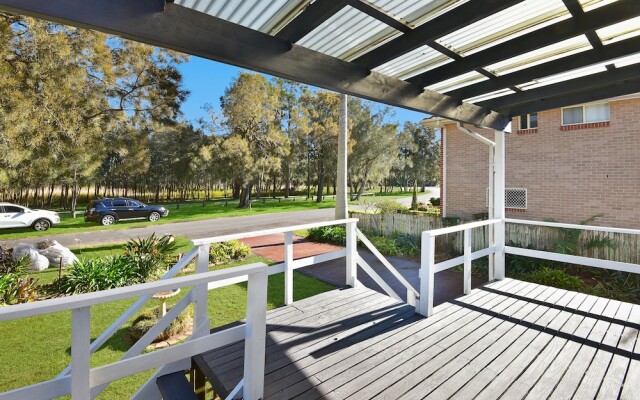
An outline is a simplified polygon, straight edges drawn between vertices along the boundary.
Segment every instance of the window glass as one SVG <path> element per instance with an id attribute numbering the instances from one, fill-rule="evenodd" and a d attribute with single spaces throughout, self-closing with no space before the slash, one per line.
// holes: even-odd
<path id="1" fill-rule="evenodd" d="M 563 113 L 563 124 L 566 125 L 574 124 L 578 124 L 583 122 L 583 109 L 582 105 L 577 107 L 564 108 L 562 111 Z"/>
<path id="2" fill-rule="evenodd" d="M 113 207 L 126 207 L 126 202 L 122 200 L 115 200 L 117 201 L 113 201 L 112 204 Z"/>
<path id="3" fill-rule="evenodd" d="M 4 212 L 7 213 L 19 213 L 24 211 L 23 208 L 15 206 L 4 206 Z"/>
<path id="4" fill-rule="evenodd" d="M 595 122 L 610 121 L 610 109 L 608 103 L 603 103 L 605 104 L 601 104 L 589 105 L 585 106 L 585 122 Z"/>
<path id="5" fill-rule="evenodd" d="M 522 115 L 518 118 L 520 118 L 520 129 L 524 130 L 527 129 L 528 129 L 527 116 L 528 115 Z"/>
<path id="6" fill-rule="evenodd" d="M 538 126 L 538 117 L 537 113 L 531 113 L 533 114 L 529 114 L 529 128 L 537 128 Z"/>
<path id="7" fill-rule="evenodd" d="M 138 207 L 140 206 L 140 202 L 139 204 L 138 202 L 129 200 L 130 201 L 127 201 L 129 206 L 132 207 Z"/>

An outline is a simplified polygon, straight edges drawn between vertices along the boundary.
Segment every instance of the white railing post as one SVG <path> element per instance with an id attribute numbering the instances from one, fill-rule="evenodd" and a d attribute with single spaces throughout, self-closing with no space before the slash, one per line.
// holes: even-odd
<path id="1" fill-rule="evenodd" d="M 285 233 L 284 252 L 284 275 L 285 305 L 289 305 L 293 303 L 293 268 L 292 264 L 293 260 L 293 232 L 290 231 Z"/>
<path id="2" fill-rule="evenodd" d="M 356 226 L 356 222 L 350 222 L 346 224 L 346 285 L 353 287 L 357 287 L 357 247 Z"/>
<path id="3" fill-rule="evenodd" d="M 91 341 L 90 328 L 90 306 L 72 309 L 72 317 L 71 374 L 71 394 L 73 400 L 88 400 L 91 398 L 90 391 L 90 358 L 91 354 L 90 345 Z"/>
<path id="4" fill-rule="evenodd" d="M 268 272 L 265 269 L 264 271 L 257 273 L 253 273 L 248 276 L 247 298 L 247 318 L 245 338 L 243 399 L 247 400 L 257 400 L 263 397 L 264 386 L 266 317 Z"/>
<path id="5" fill-rule="evenodd" d="M 488 213 L 488 219 L 490 220 L 494 219 L 494 200 L 495 164 L 495 145 L 493 146 L 489 146 L 489 172 Z M 489 281 L 493 281 L 495 278 L 495 254 L 491 253 L 488 257 L 488 277 Z M 493 223 L 487 227 L 488 233 L 488 247 L 495 247 L 495 229 Z"/>
<path id="6" fill-rule="evenodd" d="M 471 290 L 471 278 L 472 256 L 472 229 L 465 229 L 463 233 L 464 235 L 464 275 L 464 294 L 469 294 Z"/>
<path id="7" fill-rule="evenodd" d="M 194 291 L 193 302 L 194 300 L 194 332 L 192 336 L 194 338 L 208 334 L 209 330 L 208 305 L 208 283 L 204 283 L 195 286 L 192 290 Z M 208 244 L 198 245 L 198 252 L 196 264 L 196 274 L 208 272 L 209 268 L 209 259 L 210 245 Z"/>
<path id="8" fill-rule="evenodd" d="M 432 236 L 428 231 L 422 232 L 421 257 L 421 267 L 419 272 L 420 282 L 420 295 L 418 313 L 426 317 L 431 316 L 433 311 L 434 283 L 435 248 L 435 236 Z"/>
<path id="9" fill-rule="evenodd" d="M 504 221 L 505 217 L 505 132 L 495 130 L 495 164 L 494 199 L 494 218 L 502 221 L 496 224 L 494 231 L 496 246 L 496 251 L 494 257 L 495 279 L 502 280 L 505 276 L 505 225 Z"/>

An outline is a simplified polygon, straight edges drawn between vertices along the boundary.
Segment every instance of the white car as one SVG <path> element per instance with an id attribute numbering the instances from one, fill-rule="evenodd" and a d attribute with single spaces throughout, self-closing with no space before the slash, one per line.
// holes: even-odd
<path id="1" fill-rule="evenodd" d="M 37 231 L 47 231 L 51 226 L 60 222 L 60 218 L 57 212 L 42 210 L 34 210 L 14 204 L 0 202 L 0 229 L 9 228 L 31 227 Z"/>

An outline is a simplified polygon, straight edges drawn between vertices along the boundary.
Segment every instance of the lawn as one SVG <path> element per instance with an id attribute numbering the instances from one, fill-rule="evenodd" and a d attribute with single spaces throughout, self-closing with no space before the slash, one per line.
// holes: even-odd
<path id="1" fill-rule="evenodd" d="M 70 361 L 71 312 L 58 313 L 0 323 L 0 336 L 4 342 L 0 354 L 0 392 L 54 378 Z M 246 282 L 214 290 L 209 292 L 208 309 L 212 327 L 219 326 L 245 318 L 246 308 Z M 94 339 L 127 309 L 136 299 L 129 299 L 92 307 L 91 334 Z M 127 324 L 121 329 L 99 350 L 92 357 L 91 363 L 93 367 L 117 361 L 130 346 L 125 340 Z M 129 398 L 138 387 L 151 375 L 152 371 L 147 372 L 114 382 L 102 393 L 99 399 L 116 399 Z M 294 301 L 333 289 L 332 286 L 305 275 L 294 272 Z M 283 274 L 269 276 L 268 299 L 268 310 L 284 305 L 284 283 Z M 120 254 L 122 246 L 118 245 L 79 249 L 73 250 L 81 257 L 93 257 Z M 213 267 L 212 270 L 257 262 L 270 262 L 254 254 L 239 263 Z M 53 270 L 32 274 L 43 283 L 51 282 L 57 278 L 57 270 Z M 187 238 L 178 237 L 176 252 L 183 251 L 189 247 Z M 169 305 L 174 304 L 182 297 L 177 296 L 169 301 Z M 158 306 L 153 303 L 149 303 L 146 309 Z"/>

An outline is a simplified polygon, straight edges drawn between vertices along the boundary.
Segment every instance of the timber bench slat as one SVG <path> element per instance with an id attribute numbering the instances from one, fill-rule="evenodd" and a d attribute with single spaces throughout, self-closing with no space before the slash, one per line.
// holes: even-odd
<path id="1" fill-rule="evenodd" d="M 638 398 L 636 381 L 640 379 L 639 306 L 578 293 L 505 278 L 476 289 L 469 294 L 436 306 L 430 319 L 416 315 L 411 307 L 372 290 L 364 288 L 335 290 L 268 312 L 264 399 L 494 399 L 499 397 L 511 399 L 566 398 Z M 244 342 L 239 342 L 194 358 L 220 396 L 225 397 L 242 378 Z"/>

